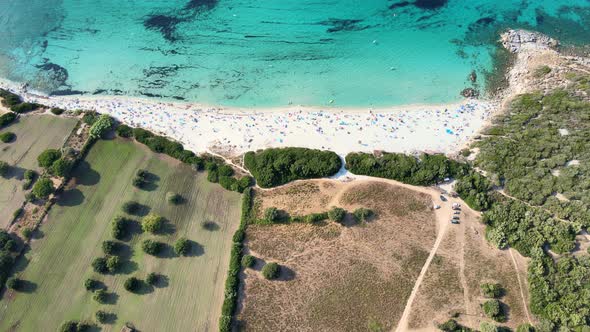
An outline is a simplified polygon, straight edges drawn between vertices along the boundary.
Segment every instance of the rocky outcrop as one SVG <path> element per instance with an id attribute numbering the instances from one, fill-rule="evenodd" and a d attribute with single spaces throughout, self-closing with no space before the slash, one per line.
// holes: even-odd
<path id="1" fill-rule="evenodd" d="M 476 90 L 472 88 L 467 88 L 461 91 L 461 95 L 466 98 L 476 98 L 479 96 L 479 92 Z"/>
<path id="2" fill-rule="evenodd" d="M 516 53 L 525 48 L 534 49 L 553 49 L 560 45 L 558 41 L 541 33 L 522 30 L 513 30 L 511 29 L 501 35 L 501 41 L 503 46 L 512 53 Z"/>

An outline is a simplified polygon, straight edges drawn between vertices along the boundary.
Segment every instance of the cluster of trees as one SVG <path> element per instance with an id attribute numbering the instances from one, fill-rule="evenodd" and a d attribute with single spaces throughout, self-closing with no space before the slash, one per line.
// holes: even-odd
<path id="1" fill-rule="evenodd" d="M 56 149 L 47 149 L 40 154 L 37 158 L 38 164 L 39 166 L 44 168 L 50 173 L 56 176 L 63 177 L 67 177 L 73 166 L 74 162 L 65 155 L 63 155 L 61 151 Z"/>
<path id="2" fill-rule="evenodd" d="M 492 204 L 492 199 L 489 192 L 492 188 L 491 182 L 481 174 L 471 170 L 468 174 L 462 176 L 457 179 L 454 189 L 470 208 L 479 211 L 483 211 L 489 209 Z"/>
<path id="3" fill-rule="evenodd" d="M 530 253 L 532 258 L 528 268 L 528 278 L 530 293 L 531 310 L 534 314 L 542 318 L 541 324 L 549 331 L 560 326 L 568 330 L 583 331 L 590 329 L 590 298 L 588 286 L 590 282 L 590 256 L 566 256 L 561 258 L 556 262 L 538 247 Z"/>
<path id="4" fill-rule="evenodd" d="M 571 224 L 558 221 L 542 209 L 528 206 L 524 203 L 510 199 L 506 199 L 502 201 L 495 203 L 490 210 L 483 214 L 483 220 L 486 225 L 486 237 L 493 244 L 499 248 L 506 248 L 508 245 L 516 249 L 522 254 L 526 256 L 531 256 L 531 252 L 536 248 L 541 248 L 548 246 L 553 251 L 557 253 L 566 253 L 573 250 L 576 231 Z"/>
<path id="5" fill-rule="evenodd" d="M 17 244 L 7 231 L 2 229 L 0 232 L 0 288 L 5 283 L 9 276 L 13 266 L 14 262 L 14 254 L 18 248 Z"/>
<path id="6" fill-rule="evenodd" d="M 558 90 L 544 95 L 540 93 L 526 94 L 515 99 L 506 115 L 499 118 L 489 132 L 492 136 L 485 137 L 475 145 L 481 150 L 474 161 L 476 165 L 487 172 L 489 178 L 494 185 L 503 186 L 506 192 L 516 198 L 536 206 L 543 206 L 561 218 L 574 222 L 579 227 L 590 227 L 590 192 L 587 188 L 587 184 L 590 179 L 590 142 L 587 138 L 587 134 L 590 129 L 590 103 L 582 100 L 575 96 L 577 91 Z M 561 193 L 567 200 L 561 201 L 554 197 L 555 193 Z"/>
<path id="7" fill-rule="evenodd" d="M 116 273 L 121 266 L 122 262 L 120 257 L 115 255 L 111 255 L 113 256 L 108 256 L 95 258 L 91 264 L 95 272 L 103 274 L 110 273 Z"/>
<path id="8" fill-rule="evenodd" d="M 11 112 L 7 113 L 6 113 L 0 116 L 0 128 L 12 123 L 17 117 L 18 116 L 14 113 Z"/>
<path id="9" fill-rule="evenodd" d="M 278 210 L 276 207 L 270 207 L 264 210 L 263 218 L 255 222 L 259 224 L 271 224 L 285 222 L 285 223 L 292 222 L 297 222 L 314 223 L 330 219 L 335 222 L 341 223 L 348 212 L 344 209 L 337 207 L 333 207 L 327 212 L 316 213 L 300 216 L 290 216 L 287 212 Z M 360 207 L 351 213 L 357 222 L 365 222 L 376 214 L 370 209 Z"/>
<path id="10" fill-rule="evenodd" d="M 91 324 L 87 322 L 74 320 L 70 320 L 63 323 L 60 328 L 58 332 L 83 332 L 88 331 L 92 328 L 92 324 Z"/>
<path id="11" fill-rule="evenodd" d="M 239 274 L 241 267 L 243 244 L 246 228 L 252 217 L 252 210 L 253 200 L 251 188 L 247 188 L 244 192 L 242 200 L 242 207 L 240 224 L 232 239 L 232 246 L 230 254 L 230 261 L 228 273 L 226 280 L 224 294 L 224 301 L 222 307 L 222 313 L 219 322 L 219 328 L 220 332 L 230 332 L 232 329 L 232 321 L 234 312 L 237 306 L 237 302 L 239 286 Z"/>
<path id="12" fill-rule="evenodd" d="M 244 165 L 252 174 L 256 180 L 259 186 L 265 188 L 278 186 L 295 180 L 327 177 L 335 174 L 340 170 L 342 163 L 337 154 L 333 152 L 302 148 L 272 148 L 257 152 L 247 152 L 244 158 Z"/>
<path id="13" fill-rule="evenodd" d="M 231 166 L 227 165 L 221 160 L 217 158 L 212 158 L 205 162 L 205 168 L 208 173 L 207 177 L 208 181 L 215 183 L 219 183 L 223 188 L 227 190 L 236 191 L 242 193 L 244 190 L 252 185 L 252 178 L 249 176 L 244 176 L 238 179 L 234 176 L 234 172 Z"/>
<path id="14" fill-rule="evenodd" d="M 4 89 L 0 89 L 0 98 L 2 98 L 2 104 L 6 107 L 10 108 L 12 112 L 19 113 L 24 113 L 30 111 L 35 110 L 43 106 L 39 104 L 33 103 L 23 102 L 19 96 Z"/>
<path id="15" fill-rule="evenodd" d="M 426 154 L 416 157 L 399 153 L 384 153 L 380 157 L 367 153 L 351 153 L 346 156 L 346 168 L 350 171 L 355 174 L 372 176 L 396 180 L 408 184 L 425 186 L 435 184 L 441 182 L 446 178 L 455 178 L 466 174 L 468 170 L 468 166 L 450 159 L 443 155 L 437 154 L 432 155 Z"/>

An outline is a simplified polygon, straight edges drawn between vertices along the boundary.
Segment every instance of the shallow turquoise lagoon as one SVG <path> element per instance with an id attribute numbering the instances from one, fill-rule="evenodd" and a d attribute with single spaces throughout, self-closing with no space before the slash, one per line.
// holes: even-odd
<path id="1" fill-rule="evenodd" d="M 0 8 L 0 76 L 19 82 L 27 82 L 34 88 L 53 94 L 118 94 L 184 100 L 207 104 L 248 107 L 280 106 L 290 104 L 347 106 L 383 106 L 413 103 L 440 103 L 457 101 L 461 90 L 473 84 L 467 78 L 473 69 L 478 73 L 477 87 L 484 90 L 486 73 L 493 71 L 498 31 L 509 27 L 521 27 L 543 31 L 571 45 L 590 44 L 590 2 L 586 0 L 549 0 L 527 1 L 505 0 L 418 0 L 414 1 L 356 0 L 73 0 L 1 0 Z"/>

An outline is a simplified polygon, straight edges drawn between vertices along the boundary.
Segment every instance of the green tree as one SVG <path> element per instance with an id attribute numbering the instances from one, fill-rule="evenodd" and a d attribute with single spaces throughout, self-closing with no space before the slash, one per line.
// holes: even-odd
<path id="1" fill-rule="evenodd" d="M 191 248 L 191 244 L 189 240 L 183 237 L 181 237 L 176 241 L 174 245 L 174 249 L 177 255 L 181 256 L 185 256 L 189 254 Z"/>
<path id="2" fill-rule="evenodd" d="M 98 117 L 97 121 L 93 124 L 92 125 L 89 131 L 90 136 L 96 138 L 100 138 L 102 137 L 113 127 L 114 123 L 113 119 L 109 116 L 105 114 L 103 114 Z"/>
<path id="3" fill-rule="evenodd" d="M 502 296 L 504 292 L 504 291 L 503 287 L 499 284 L 495 283 L 484 283 L 480 285 L 481 290 L 484 297 L 491 298 L 498 298 Z"/>
<path id="4" fill-rule="evenodd" d="M 262 274 L 266 279 L 270 280 L 278 278 L 280 274 L 281 270 L 281 268 L 279 264 L 272 262 L 264 265 L 262 269 Z"/>
<path id="5" fill-rule="evenodd" d="M 138 291 L 141 287 L 141 280 L 135 277 L 129 277 L 124 283 L 124 288 L 128 291 L 134 293 Z"/>
<path id="6" fill-rule="evenodd" d="M 148 274 L 146 278 L 146 283 L 153 286 L 154 285 L 158 283 L 159 279 L 159 275 L 153 272 L 152 272 Z"/>
<path id="7" fill-rule="evenodd" d="M 487 301 L 482 304 L 482 308 L 486 316 L 496 321 L 500 322 L 505 320 L 505 318 L 501 305 L 500 301 L 496 300 L 497 299 L 493 299 Z"/>
<path id="8" fill-rule="evenodd" d="M 166 199 L 168 203 L 175 205 L 181 204 L 183 199 L 182 196 L 176 193 L 172 192 L 168 192 L 166 195 Z"/>
<path id="9" fill-rule="evenodd" d="M 5 177 L 8 173 L 10 169 L 10 168 L 9 164 L 3 161 L 0 161 L 0 175 L 1 177 Z"/>
<path id="10" fill-rule="evenodd" d="M 100 283 L 99 281 L 94 279 L 89 278 L 85 280 L 84 285 L 85 289 L 89 291 L 94 291 L 100 288 Z"/>
<path id="11" fill-rule="evenodd" d="M 109 256 L 106 261 L 106 266 L 109 272 L 111 273 L 115 273 L 121 265 L 121 261 L 120 257 L 116 256 Z"/>
<path id="12" fill-rule="evenodd" d="M 329 219 L 336 222 L 342 222 L 346 214 L 346 210 L 343 209 L 338 207 L 332 207 L 328 213 L 328 215 Z"/>
<path id="13" fill-rule="evenodd" d="M 5 132 L 0 134 L 0 141 L 2 141 L 4 143 L 9 143 L 13 141 L 16 137 L 16 135 L 14 133 L 10 132 Z"/>
<path id="14" fill-rule="evenodd" d="M 37 157 L 38 164 L 40 167 L 47 168 L 51 167 L 55 161 L 57 161 L 62 155 L 60 151 L 56 149 L 48 149 L 44 151 Z"/>
<path id="15" fill-rule="evenodd" d="M 353 213 L 353 214 L 357 221 L 363 222 L 365 221 L 374 215 L 374 213 L 372 210 L 365 208 L 357 208 Z"/>
<path id="16" fill-rule="evenodd" d="M 99 289 L 94 292 L 93 299 L 97 302 L 103 304 L 107 301 L 108 297 L 108 294 L 105 289 Z"/>
<path id="17" fill-rule="evenodd" d="M 55 175 L 60 177 L 64 177 L 68 176 L 70 171 L 72 167 L 72 162 L 64 158 L 60 158 L 53 163 L 50 168 L 51 173 Z"/>
<path id="18" fill-rule="evenodd" d="M 143 241 L 141 246 L 143 251 L 146 253 L 154 256 L 159 254 L 163 248 L 163 244 L 160 242 L 155 241 L 148 239 L 147 239 Z"/>
<path id="19" fill-rule="evenodd" d="M 108 272 L 107 259 L 103 257 L 99 257 L 94 259 L 91 265 L 92 265 L 94 271 L 103 274 Z"/>
<path id="20" fill-rule="evenodd" d="M 256 260 L 256 259 L 254 256 L 250 255 L 244 255 L 242 258 L 241 263 L 242 267 L 246 268 L 250 268 L 255 264 Z"/>
<path id="21" fill-rule="evenodd" d="M 49 197 L 54 191 L 55 190 L 53 184 L 53 182 L 48 178 L 40 178 L 34 185 L 32 191 L 32 193 L 36 198 L 41 199 L 45 199 Z"/>
<path id="22" fill-rule="evenodd" d="M 142 230 L 146 232 L 148 232 L 154 234 L 162 230 L 165 220 L 164 218 L 154 213 L 149 214 L 143 218 L 142 223 Z"/>
<path id="23" fill-rule="evenodd" d="M 264 219 L 269 223 L 273 223 L 277 221 L 278 221 L 279 215 L 278 209 L 275 207 L 270 207 L 266 209 L 264 213 Z"/>

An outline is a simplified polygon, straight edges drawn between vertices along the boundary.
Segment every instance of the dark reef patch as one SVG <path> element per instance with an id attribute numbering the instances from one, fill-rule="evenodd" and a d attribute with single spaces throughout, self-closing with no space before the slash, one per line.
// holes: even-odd
<path id="1" fill-rule="evenodd" d="M 53 91 L 48 94 L 51 96 L 61 96 L 78 95 L 82 95 L 86 93 L 86 92 L 78 90 L 65 89 L 63 90 L 59 90 Z"/>
<path id="2" fill-rule="evenodd" d="M 361 31 L 370 28 L 370 26 L 364 25 L 360 26 L 359 23 L 364 21 L 360 19 L 336 19 L 332 18 L 325 21 L 319 22 L 320 25 L 329 26 L 331 27 L 327 29 L 327 33 L 331 33 L 343 31 Z"/>
<path id="3" fill-rule="evenodd" d="M 421 9 L 428 10 L 433 10 L 441 8 L 445 6 L 448 2 L 448 0 L 416 0 L 414 4 L 417 7 Z"/>
<path id="4" fill-rule="evenodd" d="M 403 8 L 412 5 L 412 3 L 408 1 L 401 1 L 403 2 L 395 3 L 389 6 L 389 10 L 390 9 L 394 10 L 392 9 Z"/>
<path id="5" fill-rule="evenodd" d="M 152 15 L 147 18 L 144 22 L 144 26 L 148 29 L 160 32 L 165 39 L 171 42 L 175 42 L 178 38 L 176 34 L 176 26 L 183 21 L 182 19 L 173 16 L 161 15 Z"/>
<path id="6" fill-rule="evenodd" d="M 219 1 L 217 0 L 191 0 L 185 5 L 184 9 L 187 10 L 196 10 L 200 11 L 205 10 L 212 10 L 217 5 Z"/>
<path id="7" fill-rule="evenodd" d="M 67 69 L 54 63 L 50 63 L 46 58 L 44 63 L 39 65 L 35 65 L 35 67 L 42 70 L 46 80 L 52 82 L 55 87 L 65 86 L 69 76 Z"/>

